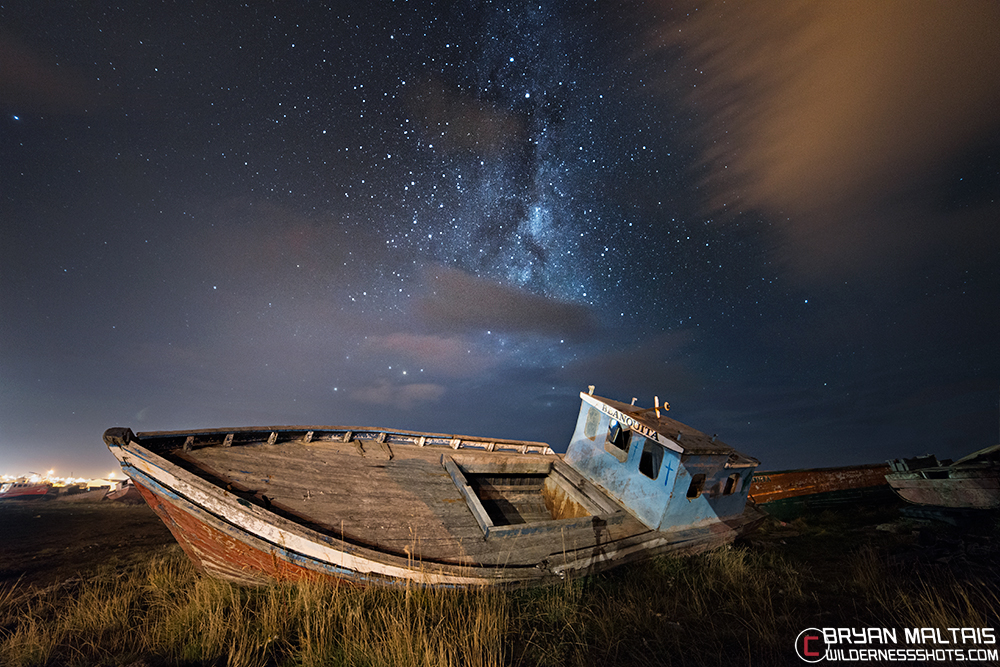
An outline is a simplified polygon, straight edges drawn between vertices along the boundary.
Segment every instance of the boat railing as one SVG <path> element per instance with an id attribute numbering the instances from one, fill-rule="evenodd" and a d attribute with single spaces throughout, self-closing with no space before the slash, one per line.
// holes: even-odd
<path id="1" fill-rule="evenodd" d="M 479 450 L 489 452 L 503 452 L 548 455 L 555 453 L 547 443 L 504 439 L 489 439 L 476 437 L 364 428 L 325 429 L 321 428 L 274 428 L 233 429 L 199 432 L 170 432 L 140 433 L 135 436 L 140 443 L 161 450 L 167 450 L 181 448 L 185 451 L 213 446 L 234 446 L 260 444 L 350 442 L 375 442 L 388 445 L 412 445 L 422 447 L 445 447 L 455 450 Z"/>

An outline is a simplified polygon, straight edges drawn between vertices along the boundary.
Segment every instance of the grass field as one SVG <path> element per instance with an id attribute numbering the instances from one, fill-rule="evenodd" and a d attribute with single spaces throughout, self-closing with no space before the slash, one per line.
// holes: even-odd
<path id="1" fill-rule="evenodd" d="M 395 590 L 303 583 L 248 589 L 200 577 L 175 545 L 125 564 L 111 560 L 73 578 L 48 585 L 9 583 L 0 588 L 0 665 L 115 665 L 141 667 L 168 665 L 663 665 L 802 664 L 793 651 L 794 638 L 806 627 L 996 627 L 1000 618 L 994 525 L 962 530 L 907 522 L 890 510 L 813 515 L 787 524 L 772 521 L 746 542 L 691 558 L 661 558 L 550 588 L 520 591 L 486 590 L 443 591 L 414 588 Z"/>

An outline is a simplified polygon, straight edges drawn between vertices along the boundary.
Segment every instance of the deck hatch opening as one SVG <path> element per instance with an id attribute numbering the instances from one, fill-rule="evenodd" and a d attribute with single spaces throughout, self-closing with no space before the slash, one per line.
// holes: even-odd
<path id="1" fill-rule="evenodd" d="M 699 473 L 692 476 L 692 480 L 686 495 L 687 499 L 692 500 L 700 496 L 703 492 L 706 479 L 706 475 L 703 473 Z"/>
<path id="2" fill-rule="evenodd" d="M 464 486 L 471 497 L 467 497 L 470 509 L 488 535 L 496 528 L 512 527 L 599 515 L 602 511 L 585 492 L 575 487 L 566 477 L 566 469 L 555 466 L 542 467 L 535 463 L 524 466 L 474 464 L 471 469 L 461 469 L 451 460 L 446 465 L 460 489 Z"/>
<path id="3" fill-rule="evenodd" d="M 545 520 L 550 520 L 554 518 L 545 505 L 542 490 L 547 474 L 510 474 L 506 475 L 480 474 L 466 474 L 469 485 L 475 493 L 495 526 L 522 524 Z"/>

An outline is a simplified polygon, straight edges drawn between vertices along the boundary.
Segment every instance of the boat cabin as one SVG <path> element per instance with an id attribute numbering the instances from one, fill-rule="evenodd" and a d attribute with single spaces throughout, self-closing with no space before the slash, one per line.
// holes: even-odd
<path id="1" fill-rule="evenodd" d="M 738 516 L 743 513 L 753 472 L 759 462 L 738 452 L 718 439 L 662 415 L 666 407 L 643 408 L 592 395 L 581 392 L 582 404 L 575 431 L 564 460 L 585 478 L 602 489 L 651 529 L 663 530 Z"/>

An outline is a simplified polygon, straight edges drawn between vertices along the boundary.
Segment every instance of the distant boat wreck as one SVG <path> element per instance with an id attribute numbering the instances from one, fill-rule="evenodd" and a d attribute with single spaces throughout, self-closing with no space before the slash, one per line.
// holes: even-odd
<path id="1" fill-rule="evenodd" d="M 745 501 L 756 462 L 716 439 L 661 414 L 665 407 L 641 408 L 584 392 L 578 422 L 566 455 L 558 455 L 543 443 L 368 428 L 328 427 L 279 427 L 140 433 L 124 428 L 109 428 L 103 439 L 149 505 L 159 515 L 197 567 L 207 574 L 245 584 L 304 578 L 334 578 L 363 584 L 452 586 L 545 584 L 663 553 L 692 554 L 726 544 L 759 523 L 766 515 Z"/>
<path id="2" fill-rule="evenodd" d="M 57 491 L 51 484 L 44 482 L 17 481 L 0 484 L 0 500 L 9 500 L 13 499 L 20 500 L 50 499 L 56 496 Z"/>
<path id="3" fill-rule="evenodd" d="M 891 471 L 889 465 L 884 463 L 839 467 L 774 471 L 756 471 L 753 476 L 748 498 L 777 518 L 793 518 L 805 510 L 821 510 L 856 504 L 860 502 L 880 502 L 894 497 L 886 481 L 886 475 Z"/>
<path id="4" fill-rule="evenodd" d="M 104 498 L 105 500 L 125 503 L 128 504 L 142 504 L 144 500 L 141 494 L 130 479 L 126 479 L 117 489 L 109 490 Z"/>
<path id="5" fill-rule="evenodd" d="M 0 500 L 56 500 L 62 502 L 84 503 L 99 502 L 106 500 L 125 502 L 145 502 L 127 478 L 122 484 L 115 480 L 94 479 L 89 481 L 81 479 L 67 483 L 58 477 L 54 480 L 44 479 L 40 480 L 36 477 L 0 483 Z"/>
<path id="6" fill-rule="evenodd" d="M 105 500 L 110 489 L 110 485 L 102 486 L 89 486 L 86 483 L 82 484 L 69 485 L 59 488 L 59 494 L 56 499 L 61 501 L 82 503 L 93 502 L 99 502 Z"/>
<path id="7" fill-rule="evenodd" d="M 889 484 L 900 498 L 914 505 L 973 510 L 994 509 L 1000 508 L 1000 445 L 995 445 L 977 451 L 955 462 L 948 460 L 940 461 L 933 455 L 922 456 L 909 459 L 898 459 L 888 462 L 892 470 L 886 477 Z"/>

